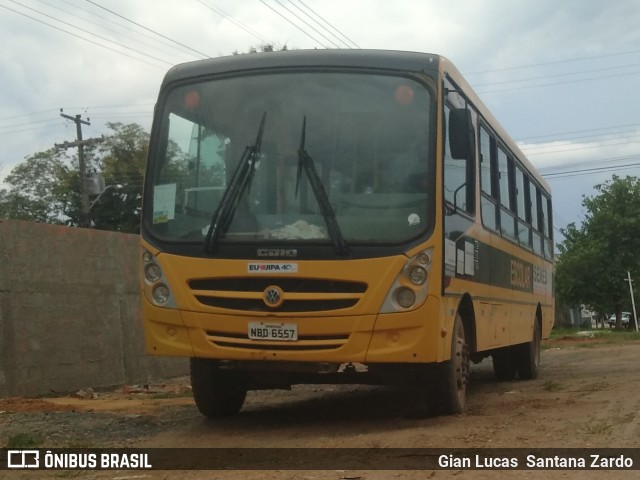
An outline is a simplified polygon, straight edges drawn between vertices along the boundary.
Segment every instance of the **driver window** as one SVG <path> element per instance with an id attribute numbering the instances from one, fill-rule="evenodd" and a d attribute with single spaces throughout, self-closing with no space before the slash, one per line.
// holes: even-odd
<path id="1" fill-rule="evenodd" d="M 475 182 L 467 180 L 473 177 L 473 162 L 462 160 L 453 159 L 450 151 L 449 142 L 446 136 L 447 128 L 445 128 L 444 151 L 444 199 L 450 207 L 455 207 L 457 211 L 465 212 L 466 214 L 473 215 L 473 197 L 475 193 Z M 445 125 L 448 125 L 449 119 L 450 107 L 445 105 Z"/>

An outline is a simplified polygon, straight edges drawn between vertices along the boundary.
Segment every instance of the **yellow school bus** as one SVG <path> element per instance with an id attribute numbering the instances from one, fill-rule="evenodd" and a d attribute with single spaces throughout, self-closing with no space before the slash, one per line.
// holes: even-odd
<path id="1" fill-rule="evenodd" d="M 303 50 L 230 56 L 178 65 L 165 74 L 155 112 L 145 179 L 141 236 L 141 263 L 143 270 L 143 317 L 146 347 L 150 354 L 189 357 L 194 400 L 201 413 L 209 417 L 229 416 L 241 410 L 247 390 L 286 388 L 299 383 L 400 384 L 417 404 L 439 414 L 464 411 L 470 364 L 491 356 L 498 379 L 537 377 L 541 340 L 549 335 L 553 322 L 551 197 L 549 188 L 448 59 L 433 54 L 370 50 Z"/>

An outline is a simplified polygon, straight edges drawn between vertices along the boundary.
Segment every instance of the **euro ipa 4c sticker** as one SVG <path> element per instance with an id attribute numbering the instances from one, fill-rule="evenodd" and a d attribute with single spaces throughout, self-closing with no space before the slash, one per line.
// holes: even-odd
<path id="1" fill-rule="evenodd" d="M 298 273 L 298 263 L 273 262 L 257 262 L 253 263 L 248 263 L 248 274 L 281 274 Z"/>

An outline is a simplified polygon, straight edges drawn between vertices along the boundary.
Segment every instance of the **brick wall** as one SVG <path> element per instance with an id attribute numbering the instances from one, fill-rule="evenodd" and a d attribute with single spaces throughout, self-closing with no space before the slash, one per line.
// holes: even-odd
<path id="1" fill-rule="evenodd" d="M 188 373 L 188 365 L 185 359 L 172 359 L 147 356 L 144 352 L 140 311 L 140 281 L 138 237 L 134 235 L 17 221 L 0 221 L 0 396 L 32 396 L 68 391 L 88 387 L 96 388 L 147 382 Z"/>

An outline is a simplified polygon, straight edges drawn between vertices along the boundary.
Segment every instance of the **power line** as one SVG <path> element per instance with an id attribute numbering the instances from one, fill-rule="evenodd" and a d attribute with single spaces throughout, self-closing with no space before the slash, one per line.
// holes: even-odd
<path id="1" fill-rule="evenodd" d="M 540 175 L 545 178 L 551 179 L 569 177 L 581 175 L 587 175 L 601 173 L 609 171 L 620 170 L 624 170 L 638 167 L 640 166 L 640 162 L 636 162 L 628 164 L 612 166 L 598 167 L 579 169 L 572 170 L 564 172 L 560 172 L 545 174 Z"/>
<path id="2" fill-rule="evenodd" d="M 228 20 L 251 35 L 255 37 L 265 44 L 269 45 L 273 45 L 273 42 L 269 40 L 258 32 L 239 20 L 237 20 L 232 16 L 220 8 L 213 5 L 207 3 L 202 0 L 198 0 L 202 5 L 208 8 L 224 18 Z"/>
<path id="3" fill-rule="evenodd" d="M 332 29 L 335 31 L 350 43 L 357 48 L 360 49 L 361 47 L 342 32 L 335 27 L 301 0 L 298 2 L 303 5 L 307 9 L 310 11 Z M 345 41 L 345 45 L 348 45 Z"/>
<path id="4" fill-rule="evenodd" d="M 326 40 L 337 48 L 340 48 L 340 46 L 321 32 L 314 27 L 291 10 L 283 4 L 278 0 L 274 1 L 284 9 L 306 25 Z"/>
<path id="5" fill-rule="evenodd" d="M 622 145 L 626 145 L 630 142 L 620 142 L 618 143 L 613 143 L 583 146 L 578 147 L 564 148 L 552 150 L 544 152 L 525 153 L 528 157 L 537 156 L 548 155 L 567 152 L 572 151 L 592 149 L 603 148 L 614 146 Z M 627 138 L 636 138 L 640 135 L 635 135 Z"/>
<path id="6" fill-rule="evenodd" d="M 4 125 L 0 125 L 0 129 L 13 128 L 27 126 L 32 126 L 36 124 L 49 123 L 52 121 L 49 119 L 42 119 L 44 120 L 35 121 L 31 121 L 26 123 L 16 124 Z"/>
<path id="7" fill-rule="evenodd" d="M 281 17 L 286 21 L 295 27 L 318 44 L 324 48 L 328 48 L 318 40 L 299 26 L 293 22 L 281 13 L 272 7 L 263 0 L 260 0 L 261 3 Z"/>
<path id="8" fill-rule="evenodd" d="M 16 115 L 5 117 L 0 118 L 0 122 L 17 119 L 19 118 L 30 117 L 37 115 L 47 114 L 51 115 L 50 114 L 55 111 L 58 111 L 57 107 L 56 109 L 51 109 L 34 112 Z"/>
<path id="9" fill-rule="evenodd" d="M 625 131 L 586 135 L 563 138 L 549 142 L 521 145 L 519 147 L 529 155 L 540 155 L 548 153 L 554 153 L 579 149 L 605 147 L 615 145 L 619 145 L 619 143 L 605 143 L 620 140 L 629 140 L 632 144 L 636 140 L 640 138 L 640 130 L 632 130 L 630 131 Z M 588 141 L 578 142 L 578 140 L 590 139 Z"/>
<path id="10" fill-rule="evenodd" d="M 608 142 L 625 139 L 630 140 L 637 139 L 640 135 L 640 130 L 633 130 L 629 131 L 625 131 L 604 133 L 588 135 L 576 136 L 562 138 L 548 142 L 532 144 L 520 145 L 520 148 L 527 151 L 530 156 L 534 152 L 556 148 L 552 152 L 567 150 L 559 147 L 568 146 L 569 143 L 573 144 L 580 140 L 588 139 L 586 143 L 592 144 L 598 141 L 601 142 Z M 602 143 L 601 146 L 605 147 L 611 145 L 609 144 Z"/>
<path id="11" fill-rule="evenodd" d="M 621 52 L 601 55 L 560 60 L 541 63 L 507 67 L 503 68 L 463 73 L 466 76 L 481 74 L 492 73 L 511 70 L 533 68 L 541 66 L 570 63 L 575 62 L 604 58 L 618 56 L 628 55 L 640 53 L 640 50 L 635 50 L 633 51 Z"/>
<path id="12" fill-rule="evenodd" d="M 525 86 L 508 88 L 493 90 L 487 90 L 483 91 L 481 90 L 477 93 L 487 94 L 494 93 L 498 93 L 506 91 L 519 90 L 533 88 L 554 86 L 566 84 L 572 84 L 576 83 L 589 81 L 624 77 L 622 76 L 640 75 L 640 71 L 635 72 L 623 73 L 593 77 L 581 79 L 577 79 L 558 82 L 545 83 L 534 85 Z"/>
<path id="13" fill-rule="evenodd" d="M 291 5 L 293 6 L 303 14 L 326 32 L 333 37 L 339 42 L 348 48 L 351 48 L 350 45 L 345 42 L 336 35 L 329 30 L 317 20 L 304 10 L 296 3 L 292 0 L 288 0 Z M 332 42 L 335 45 L 339 48 L 341 47 Z"/>
<path id="14" fill-rule="evenodd" d="M 153 67 L 165 70 L 165 68 L 146 61 L 142 59 L 102 44 L 81 36 L 69 31 L 36 18 L 24 13 L 1 4 L 0 7 L 27 18 L 62 32 L 100 47 L 146 64 Z"/>
<path id="15" fill-rule="evenodd" d="M 483 84 L 477 84 L 472 87 L 477 88 L 487 86 L 498 85 L 516 83 L 540 80 L 543 80 L 549 78 L 555 78 L 562 77 L 585 74 L 586 73 L 592 73 L 627 68 L 636 67 L 640 66 L 640 64 L 629 64 L 612 67 L 608 67 L 574 72 L 569 72 L 557 74 L 552 74 L 524 79 L 520 79 L 500 81 Z"/>
<path id="16" fill-rule="evenodd" d="M 111 14 L 120 18 L 141 28 L 161 37 L 185 48 L 206 58 L 211 58 L 208 54 L 203 53 L 173 39 L 151 29 L 122 15 L 115 12 L 107 8 L 102 6 L 91 0 L 84 0 L 87 2 L 97 7 L 106 11 Z"/>
<path id="17" fill-rule="evenodd" d="M 538 170 L 543 177 L 569 176 L 581 172 L 595 172 L 619 169 L 632 168 L 640 164 L 636 162 L 630 163 L 620 163 L 610 164 L 613 162 L 627 162 L 635 159 L 640 158 L 640 153 L 631 155 L 607 158 L 596 161 L 570 162 L 559 165 L 538 168 Z M 557 170 L 546 173 L 542 173 L 549 170 Z"/>
<path id="18" fill-rule="evenodd" d="M 152 117 L 154 112 L 148 111 L 144 112 L 122 112 L 117 114 L 117 118 L 130 117 L 134 118 L 139 117 Z M 93 113 L 91 117 L 95 119 L 98 118 L 113 118 L 115 114 L 111 113 L 105 113 L 99 114 Z"/>
<path id="19" fill-rule="evenodd" d="M 612 157 L 594 161 L 571 162 L 567 162 L 562 164 L 538 168 L 538 171 L 541 172 L 549 170 L 559 169 L 566 169 L 560 171 L 574 171 L 572 170 L 566 170 L 567 169 L 576 169 L 576 167 L 584 166 L 591 167 L 597 165 L 608 163 L 621 161 L 625 161 L 639 157 L 640 155 L 636 154 L 623 156 Z M 551 174 L 560 172 L 550 172 Z M 615 167 L 615 165 L 610 165 L 608 166 Z"/>
<path id="20" fill-rule="evenodd" d="M 146 113 L 153 114 L 152 110 L 155 103 L 131 103 L 133 104 L 117 105 L 80 106 L 66 106 L 63 108 L 74 110 L 82 109 L 83 110 L 124 110 L 132 108 L 150 108 Z M 60 108 L 50 108 L 50 109 L 9 116 L 0 118 L 0 122 L 9 121 L 21 118 L 42 115 L 49 115 L 53 112 L 58 113 Z M 94 113 L 92 116 L 96 116 Z M 1 124 L 0 128 L 2 128 Z"/>
<path id="21" fill-rule="evenodd" d="M 197 58 L 201 58 L 201 56 L 194 55 L 191 51 L 186 50 L 182 47 L 178 46 L 171 42 L 165 40 L 154 35 L 150 35 L 145 31 L 141 31 L 123 23 L 120 23 L 114 19 L 104 16 L 83 8 L 67 0 L 61 0 L 65 3 L 89 15 L 97 18 L 101 20 L 112 24 L 122 29 L 130 32 L 136 35 L 153 41 L 160 45 L 174 49 L 174 51 L 179 52 L 183 54 L 187 53 Z M 77 18 L 81 18 L 85 21 L 104 28 L 102 25 L 84 18 L 80 17 L 69 12 L 69 14 L 76 16 Z M 148 46 L 157 50 L 158 48 L 136 40 L 144 45 Z"/>
<path id="22" fill-rule="evenodd" d="M 122 31 L 117 31 L 111 28 L 108 28 L 101 23 L 92 20 L 44 0 L 36 0 L 53 9 L 70 16 L 80 21 L 97 27 L 116 36 L 116 38 L 119 36 L 131 41 L 136 42 L 146 47 L 156 51 L 160 51 L 160 49 L 157 45 L 153 45 L 134 37 L 130 35 L 123 35 Z M 71 4 L 65 0 L 65 3 L 72 5 L 81 12 L 93 15 L 103 20 L 144 38 L 151 39 L 149 35 L 144 35 L 128 26 L 120 24 L 108 18 L 94 14 L 75 5 Z M 154 41 L 177 50 L 176 46 L 163 42 L 159 42 L 157 39 L 153 38 Z M 181 54 L 185 54 L 184 50 L 179 50 Z M 167 53 L 166 50 L 162 50 L 163 53 Z M 193 54 L 189 53 L 190 55 L 194 56 Z"/>
<path id="23" fill-rule="evenodd" d="M 589 132 L 597 132 L 607 130 L 611 130 L 624 128 L 635 127 L 640 127 L 640 124 L 627 124 L 623 125 L 593 129 L 588 129 L 573 131 L 566 132 L 553 134 L 542 135 L 527 137 L 516 139 L 517 142 L 523 142 L 527 140 L 537 139 L 542 138 L 550 138 L 563 136 L 568 135 L 579 134 Z M 575 138 L 581 138 L 580 136 Z"/>
<path id="24" fill-rule="evenodd" d="M 63 108 L 74 109 L 88 109 L 92 110 L 105 109 L 114 109 L 118 110 L 119 109 L 140 108 L 144 108 L 148 107 L 152 109 L 156 103 L 130 103 L 132 104 L 118 105 L 105 105 L 83 106 L 66 106 Z"/>
<path id="25" fill-rule="evenodd" d="M 122 48 L 130 50 L 141 55 L 146 56 L 155 60 L 171 65 L 171 62 L 162 59 L 145 53 L 112 40 L 84 29 L 48 14 L 18 2 L 15 0 L 8 0 L 11 2 L 28 10 L 32 11 L 41 15 L 45 17 L 56 21 L 62 24 L 78 30 L 82 32 L 93 36 L 100 39 L 114 44 Z"/>
<path id="26" fill-rule="evenodd" d="M 564 152 L 572 150 L 578 150 L 586 148 L 592 148 L 607 147 L 621 144 L 617 143 L 605 143 L 620 140 L 627 140 L 634 144 L 640 136 L 640 131 L 634 130 L 635 131 L 623 132 L 603 133 L 591 135 L 585 135 L 578 137 L 572 137 L 564 138 L 550 142 L 522 145 L 520 145 L 520 149 L 527 152 L 527 155 L 543 155 L 549 153 Z M 581 143 L 577 141 L 587 139 L 589 140 Z"/>
<path id="27" fill-rule="evenodd" d="M 59 121 L 51 121 L 48 123 L 40 125 L 21 128 L 17 130 L 1 131 L 0 136 L 15 135 L 13 134 L 23 133 L 29 131 L 55 127 L 62 125 Z"/>

